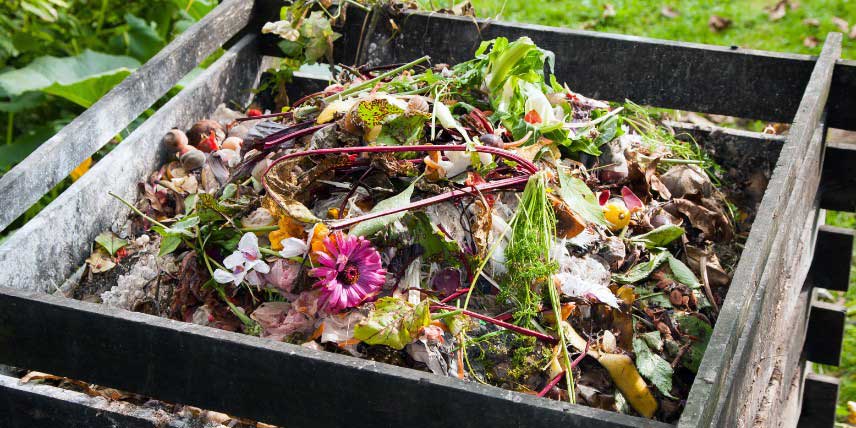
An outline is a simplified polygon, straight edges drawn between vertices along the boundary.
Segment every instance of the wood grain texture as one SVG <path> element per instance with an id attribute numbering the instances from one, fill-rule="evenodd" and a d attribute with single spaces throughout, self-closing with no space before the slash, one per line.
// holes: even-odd
<path id="1" fill-rule="evenodd" d="M 240 0 L 226 0 L 200 21 L 192 26 L 55 135 L 45 142 L 24 160 L 0 178 L 0 230 L 4 229 L 64 178 L 78 165 L 102 147 L 163 95 L 191 70 L 218 48 L 222 46 L 249 22 L 254 1 Z"/>
<path id="2" fill-rule="evenodd" d="M 167 416 L 152 409 L 143 408 L 127 403 L 111 401 L 101 397 L 92 397 L 82 393 L 39 384 L 21 384 L 17 378 L 0 375 L 0 426 L 7 428 L 155 428 L 179 427 L 170 422 Z"/>
<path id="3" fill-rule="evenodd" d="M 780 385 L 790 385 L 796 364 L 789 355 L 773 360 L 770 355 L 790 352 L 802 338 L 789 341 L 770 335 L 775 332 L 782 336 L 800 336 L 792 332 L 793 326 L 800 326 L 800 314 L 805 312 L 807 297 L 803 290 L 803 279 L 807 273 L 818 214 L 817 195 L 825 131 L 822 119 L 831 85 L 833 69 L 840 52 L 841 34 L 831 34 L 827 39 L 804 94 L 798 111 L 734 275 L 728 297 L 722 309 L 680 422 L 679 427 L 738 426 L 755 425 L 755 416 L 759 414 L 775 417 L 780 398 L 789 396 L 787 386 L 769 392 L 777 368 Z M 757 397 L 766 393 L 774 400 L 765 410 Z"/>
<path id="4" fill-rule="evenodd" d="M 216 329 L 43 294 L 0 287 L 0 361 L 152 396 L 164 400 L 178 402 L 289 427 L 342 427 L 345 420 L 348 427 L 410 426 L 431 427 L 518 427 L 538 425 L 572 428 L 638 427 L 667 428 L 671 425 L 593 408 L 545 399 L 443 376 Z"/>
<path id="5" fill-rule="evenodd" d="M 257 82 L 261 57 L 255 49 L 255 36 L 249 35 L 243 38 L 175 97 L 165 105 L 89 171 L 34 218 L 11 236 L 0 248 L 0 284 L 8 287 L 46 291 L 59 287 L 68 276 L 81 265 L 89 254 L 95 236 L 114 225 L 123 225 L 130 210 L 108 194 L 110 190 L 128 200 L 136 200 L 138 193 L 137 185 L 167 159 L 161 144 L 161 137 L 172 127 L 187 128 L 197 120 L 208 117 L 220 103 L 233 100 L 243 103 L 249 102 L 250 90 Z"/>

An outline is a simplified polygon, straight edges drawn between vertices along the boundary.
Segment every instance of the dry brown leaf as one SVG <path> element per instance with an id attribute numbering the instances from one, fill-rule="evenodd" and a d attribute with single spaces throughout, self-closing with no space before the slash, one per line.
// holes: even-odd
<path id="1" fill-rule="evenodd" d="M 58 376 L 36 371 L 31 371 L 21 378 L 20 379 L 20 383 L 23 384 L 28 383 L 33 381 L 46 380 L 61 380 L 65 378 Z"/>
<path id="2" fill-rule="evenodd" d="M 730 222 L 724 213 L 715 211 L 689 200 L 680 198 L 675 198 L 662 207 L 671 214 L 676 216 L 679 214 L 686 216 L 692 226 L 700 231 L 704 234 L 704 238 L 713 241 L 727 241 L 733 238 L 733 230 Z"/>
<path id="3" fill-rule="evenodd" d="M 721 16 L 715 15 L 711 15 L 709 19 L 708 24 L 709 28 L 714 32 L 719 32 L 724 30 L 731 26 L 732 22 L 730 19 Z"/>
<path id="4" fill-rule="evenodd" d="M 691 196 L 708 197 L 713 193 L 714 187 L 706 173 L 696 165 L 675 165 L 659 177 L 662 182 L 668 190 L 672 197 L 681 198 L 685 198 Z"/>
<path id="5" fill-rule="evenodd" d="M 809 48 L 813 48 L 818 46 L 819 42 L 818 38 L 814 36 L 807 36 L 803 41 L 803 45 Z"/>
<path id="6" fill-rule="evenodd" d="M 661 15 L 667 18 L 672 19 L 676 18 L 681 14 L 669 6 L 668 5 L 664 5 L 661 9 L 660 11 Z"/>
<path id="7" fill-rule="evenodd" d="M 769 21 L 777 21 L 781 19 L 786 15 L 787 11 L 787 0 L 781 0 L 768 10 Z"/>
<path id="8" fill-rule="evenodd" d="M 91 272 L 95 273 L 99 273 L 108 271 L 116 266 L 116 264 L 110 256 L 102 249 L 98 247 L 85 261 L 88 265 L 89 263 Z"/>
<path id="9" fill-rule="evenodd" d="M 832 23 L 838 27 L 838 29 L 844 33 L 848 33 L 850 27 L 848 22 L 840 17 L 834 16 L 832 19 Z"/>
<path id="10" fill-rule="evenodd" d="M 706 259 L 706 268 L 710 285 L 713 286 L 720 286 L 724 287 L 729 285 L 731 278 L 722 267 L 716 254 L 711 250 L 702 249 L 691 245 L 686 245 L 687 257 L 687 264 L 695 273 L 700 275 L 700 260 L 703 255 Z"/>
<path id="11" fill-rule="evenodd" d="M 803 25 L 814 27 L 818 27 L 820 24 L 820 20 L 815 18 L 807 18 L 802 21 Z"/>

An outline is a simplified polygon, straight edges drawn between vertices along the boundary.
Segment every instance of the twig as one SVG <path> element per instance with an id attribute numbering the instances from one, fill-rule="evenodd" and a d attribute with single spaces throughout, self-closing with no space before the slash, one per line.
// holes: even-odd
<path id="1" fill-rule="evenodd" d="M 707 297 L 714 310 L 714 315 L 718 314 L 719 309 L 717 304 L 714 299 L 709 283 L 707 272 L 707 264 L 706 255 L 702 255 L 699 262 L 704 290 Z"/>

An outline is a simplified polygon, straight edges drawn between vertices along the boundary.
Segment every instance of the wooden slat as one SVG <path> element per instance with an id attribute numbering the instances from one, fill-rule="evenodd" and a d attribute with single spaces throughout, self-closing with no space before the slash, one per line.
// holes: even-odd
<path id="1" fill-rule="evenodd" d="M 819 230 L 809 276 L 810 274 L 814 286 L 827 289 L 846 292 L 849 287 L 850 273 L 855 230 L 830 226 L 822 226 Z"/>
<path id="2" fill-rule="evenodd" d="M 79 392 L 62 389 L 46 385 L 30 384 L 21 384 L 17 378 L 0 375 L 0 426 L 7 428 L 137 428 L 163 428 L 174 425 L 167 425 L 167 417 L 163 414 L 158 414 L 155 410 L 143 408 L 126 403 L 112 402 L 103 398 L 95 398 Z"/>
<path id="3" fill-rule="evenodd" d="M 31 368 L 151 396 L 162 400 L 178 402 L 289 427 L 342 427 L 345 420 L 348 427 L 494 427 L 549 426 L 575 428 L 637 427 L 666 428 L 671 425 L 583 406 L 541 398 L 438 375 L 274 341 L 58 297 L 0 287 L 0 362 Z"/>
<path id="4" fill-rule="evenodd" d="M 830 34 L 818 59 L 775 170 L 762 202 L 731 284 L 728 296 L 719 316 L 679 425 L 685 427 L 736 426 L 738 420 L 753 421 L 757 415 L 776 418 L 781 396 L 788 396 L 792 368 L 797 366 L 787 353 L 798 343 L 788 342 L 785 335 L 795 335 L 786 329 L 795 324 L 806 299 L 802 284 L 808 269 L 807 258 L 813 248 L 813 231 L 817 221 L 817 188 L 822 160 L 824 130 L 822 117 L 829 93 L 834 64 L 840 54 L 841 34 Z M 771 397 L 772 403 L 759 403 L 753 399 L 759 395 Z M 778 387 L 773 384 L 775 369 L 779 370 L 780 382 Z M 770 359 L 771 354 L 782 358 Z M 762 323 L 772 328 L 760 327 Z M 765 391 L 774 386 L 775 391 Z"/>
<path id="5" fill-rule="evenodd" d="M 823 174 L 821 207 L 825 209 L 840 211 L 856 212 L 856 172 L 854 168 L 856 164 L 856 145 L 831 142 L 827 146 Z M 851 92 L 851 99 L 856 97 L 856 92 Z"/>
<path id="6" fill-rule="evenodd" d="M 247 103 L 258 78 L 261 57 L 256 50 L 256 36 L 248 35 L 243 38 L 188 86 L 137 129 L 117 147 L 33 219 L 12 235 L 0 248 L 0 284 L 10 287 L 46 291 L 52 291 L 83 263 L 90 253 L 93 238 L 116 222 L 122 224 L 130 211 L 107 193 L 111 191 L 128 200 L 136 200 L 138 193 L 137 184 L 164 163 L 166 156 L 160 142 L 163 135 L 173 127 L 187 128 L 195 121 L 209 116 L 219 103 L 235 100 L 241 103 Z"/>
<path id="7" fill-rule="evenodd" d="M 595 98 L 619 101 L 630 99 L 641 104 L 788 123 L 792 121 L 815 64 L 812 56 L 759 51 L 737 48 L 660 40 L 639 37 L 488 20 L 420 12 L 408 12 L 403 16 L 383 16 L 366 21 L 370 24 L 363 28 L 365 13 L 350 7 L 344 26 L 336 29 L 345 35 L 337 43 L 336 60 L 347 64 L 368 62 L 373 63 L 405 62 L 426 54 L 432 56 L 433 61 L 453 64 L 470 59 L 481 41 L 503 36 L 510 38 L 529 36 L 540 46 L 556 53 L 556 78 L 568 83 L 574 90 Z M 830 96 L 829 127 L 856 129 L 856 61 L 839 60 L 834 66 L 833 92 Z M 268 19 L 277 19 L 278 8 L 270 7 L 259 13 L 268 13 Z M 269 37 L 270 53 L 279 51 L 273 46 L 276 37 Z M 394 30 L 389 22 L 390 17 L 401 31 Z M 259 0 L 263 5 L 276 4 L 271 0 Z M 362 43 L 358 42 L 363 34 L 367 37 Z"/>
<path id="8" fill-rule="evenodd" d="M 806 333 L 805 350 L 806 359 L 813 362 L 835 366 L 840 364 L 841 355 L 846 317 L 846 309 L 843 305 L 824 302 L 815 302 L 812 306 L 809 321 L 809 327 Z"/>
<path id="9" fill-rule="evenodd" d="M 797 426 L 797 428 L 833 428 L 835 424 L 835 414 L 839 391 L 840 382 L 838 378 L 822 375 L 812 373 L 808 373 L 805 379 L 801 413 Z"/>
<path id="10" fill-rule="evenodd" d="M 226 0 L 200 21 L 192 26 L 78 117 L 43 144 L 19 164 L 0 178 L 0 230 L 4 229 L 70 173 L 75 167 L 102 147 L 163 95 L 191 70 L 218 48 L 231 38 L 249 22 L 254 1 L 240 0 Z"/>

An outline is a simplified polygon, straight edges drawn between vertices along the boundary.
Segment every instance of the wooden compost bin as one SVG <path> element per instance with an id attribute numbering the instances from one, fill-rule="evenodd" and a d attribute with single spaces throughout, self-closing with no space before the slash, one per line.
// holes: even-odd
<path id="1" fill-rule="evenodd" d="M 107 142 L 220 45 L 228 45 L 227 52 L 37 216 L 0 246 L 0 363 L 32 369 L 288 427 L 437 426 L 665 427 L 669 425 L 636 417 L 541 398 L 422 372 L 64 298 L 51 294 L 84 262 L 95 235 L 129 214 L 128 209 L 106 193 L 110 191 L 133 201 L 138 182 L 167 158 L 159 143 L 164 132 L 209 116 L 219 103 L 234 100 L 246 104 L 268 62 L 264 54 L 276 55 L 275 40 L 259 36 L 260 24 L 278 17 L 279 2 L 226 0 L 0 180 L 0 227 L 6 227 L 79 164 Z M 393 17 L 401 31 L 393 32 L 387 16 L 368 17 L 351 8 L 334 51 L 339 62 L 399 63 L 427 54 L 436 62 L 456 63 L 470 58 L 481 40 L 528 35 L 541 47 L 556 52 L 556 77 L 587 96 L 677 109 L 793 123 L 786 137 L 719 129 L 684 128 L 722 161 L 753 156 L 776 164 L 678 427 L 779 426 L 831 426 L 837 388 L 834 381 L 810 374 L 805 361 L 838 364 L 845 312 L 837 306 L 814 302 L 817 287 L 846 291 L 853 233 L 823 226 L 824 209 L 856 211 L 854 184 L 855 149 L 825 141 L 827 127 L 856 130 L 856 62 L 839 60 L 841 34 L 829 34 L 820 57 L 754 51 L 413 12 Z M 15 379 L 0 375 L 0 427 L 107 426 L 162 426 L 143 410 L 116 409 L 55 387 L 20 385 Z M 290 91 L 304 94 L 323 82 L 300 75 Z"/>

